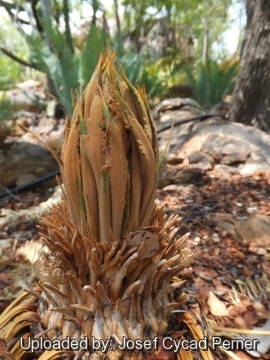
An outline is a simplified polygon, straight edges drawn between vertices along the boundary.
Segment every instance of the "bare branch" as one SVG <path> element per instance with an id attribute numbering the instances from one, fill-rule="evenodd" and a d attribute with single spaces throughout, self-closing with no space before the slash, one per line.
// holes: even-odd
<path id="1" fill-rule="evenodd" d="M 9 57 L 15 61 L 21 64 L 22 65 L 27 66 L 34 69 L 41 71 L 43 71 L 37 67 L 37 66 L 32 63 L 26 61 L 20 58 L 16 55 L 8 50 L 2 47 L 0 47 L 0 50 Z"/>
<path id="2" fill-rule="evenodd" d="M 19 9 L 19 11 L 24 11 L 24 8 L 22 6 L 18 6 L 17 2 L 16 4 L 13 4 L 2 0 L 0 0 L 0 6 L 3 6 L 6 10 Z"/>
<path id="3" fill-rule="evenodd" d="M 36 22 L 37 29 L 41 36 L 43 37 L 43 31 L 44 31 L 39 19 L 37 11 L 36 6 L 38 2 L 37 0 L 32 0 L 31 2 L 31 6 L 33 15 Z"/>
<path id="4" fill-rule="evenodd" d="M 3 8 L 4 7 L 10 17 L 12 21 L 16 22 L 20 22 L 22 24 L 29 25 L 30 23 L 26 20 L 24 20 L 20 18 L 16 15 L 15 17 L 15 14 L 11 11 L 15 8 L 9 5 L 13 5 L 12 4 L 6 3 L 0 0 L 0 8 L 2 4 Z"/>

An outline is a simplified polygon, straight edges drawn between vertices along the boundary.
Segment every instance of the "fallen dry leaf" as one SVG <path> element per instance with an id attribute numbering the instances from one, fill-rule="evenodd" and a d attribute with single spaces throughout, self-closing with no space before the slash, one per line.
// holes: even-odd
<path id="1" fill-rule="evenodd" d="M 229 314 L 229 312 L 224 303 L 220 300 L 217 297 L 212 291 L 210 291 L 208 297 L 207 303 L 210 309 L 210 312 L 215 316 L 228 316 Z"/>
<path id="2" fill-rule="evenodd" d="M 14 360 L 14 359 L 10 353 L 9 354 L 8 347 L 4 338 L 0 337 L 0 359 L 3 360 Z"/>
<path id="3" fill-rule="evenodd" d="M 124 242 L 126 242 L 128 247 L 140 247 L 138 254 L 138 259 L 143 259 L 147 258 L 151 256 L 159 250 L 159 237 L 158 235 L 146 230 L 141 229 L 129 235 L 128 235 Z"/>
<path id="4" fill-rule="evenodd" d="M 247 325 L 249 326 L 253 326 L 258 323 L 258 316 L 255 314 L 256 313 L 250 310 L 248 310 L 244 315 L 244 319 Z"/>

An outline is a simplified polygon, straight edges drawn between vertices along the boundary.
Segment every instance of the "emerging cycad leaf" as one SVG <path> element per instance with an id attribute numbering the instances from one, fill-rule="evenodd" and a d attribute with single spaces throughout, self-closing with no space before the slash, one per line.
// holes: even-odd
<path id="1" fill-rule="evenodd" d="M 90 82 L 76 106 L 72 120 L 67 126 L 65 136 L 62 160 L 64 164 L 62 168 L 63 180 L 68 199 L 69 209 L 72 220 L 79 228 L 82 234 L 87 235 L 91 234 L 100 241 L 110 242 L 111 232 L 113 240 L 121 239 L 130 232 L 149 224 L 153 209 L 156 195 L 158 155 L 157 136 L 147 103 L 145 92 L 143 88 L 135 89 L 128 80 L 119 65 L 117 73 L 114 63 L 114 55 L 102 55 Z"/>

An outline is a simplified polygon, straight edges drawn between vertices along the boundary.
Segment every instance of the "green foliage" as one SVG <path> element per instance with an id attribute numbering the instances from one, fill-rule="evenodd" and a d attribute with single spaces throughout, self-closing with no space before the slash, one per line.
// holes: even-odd
<path id="1" fill-rule="evenodd" d="M 210 108 L 214 105 L 220 102 L 224 97 L 232 92 L 234 85 L 234 79 L 237 74 L 238 70 L 238 62 L 235 62 L 225 67 L 221 67 L 217 62 L 213 61 L 208 61 L 204 64 L 200 64 L 196 72 L 190 67 L 185 67 L 186 74 L 189 81 L 192 87 L 193 94 L 195 100 L 205 107 Z"/>
<path id="2" fill-rule="evenodd" d="M 0 53 L 0 90 L 7 90 L 11 88 L 19 81 L 22 80 L 22 70 L 20 64 L 16 63 L 13 62 L 10 58 L 5 55 Z"/>
<path id="3" fill-rule="evenodd" d="M 106 44 L 106 36 L 104 30 L 97 27 L 92 24 L 89 31 L 88 35 L 85 41 L 84 47 L 81 53 L 79 65 L 80 79 L 80 86 L 85 87 L 91 77 L 97 63 L 99 59 L 99 53 L 105 48 Z"/>
<path id="4" fill-rule="evenodd" d="M 217 65 L 207 65 L 205 69 L 201 66 L 194 72 L 191 67 L 201 59 L 220 59 L 222 43 L 219 39 L 224 30 L 229 27 L 228 16 L 230 4 L 244 0 L 207 0 L 203 2 L 199 0 L 115 0 L 113 4 L 124 5 L 124 12 L 120 19 L 120 30 L 118 35 L 123 37 L 113 39 L 111 46 L 117 53 L 119 61 L 133 84 L 138 80 L 141 85 L 145 85 L 149 97 L 164 96 L 164 89 L 183 81 L 185 74 L 183 68 L 187 63 L 191 66 L 187 71 L 190 81 L 196 89 L 206 83 L 208 88 L 206 95 L 204 89 L 200 96 L 207 98 L 200 101 L 208 105 L 224 94 L 223 88 L 227 78 L 233 78 L 233 74 L 219 74 Z M 26 2 L 14 0 L 7 2 L 2 2 L 0 6 L 9 9 L 9 14 L 14 23 L 15 39 L 20 32 L 19 44 L 10 48 L 19 59 L 26 60 L 29 64 L 47 74 L 54 84 L 53 94 L 57 96 L 71 115 L 73 110 L 70 89 L 76 89 L 81 90 L 87 83 L 92 74 L 100 52 L 106 47 L 106 40 L 105 29 L 108 23 L 108 13 L 100 0 L 77 0 L 71 1 L 65 0 L 47 1 L 35 0 L 35 11 L 27 6 Z M 13 83 L 21 79 L 23 66 L 14 62 L 2 54 L 0 58 L 0 87 L 3 82 Z M 80 19 L 86 19 L 84 6 L 92 7 L 92 17 L 90 29 L 86 37 L 83 48 L 79 49 L 75 47 L 76 40 L 72 39 L 71 30 L 75 31 L 79 29 L 75 13 L 80 13 Z M 127 51 L 123 44 L 127 38 L 132 44 Z M 161 51 L 147 51 L 153 49 L 153 43 L 161 46 Z M 213 90 L 214 83 L 222 85 L 220 89 Z M 46 11 L 50 13 L 50 17 L 44 15 L 44 3 L 46 7 Z M 214 74 L 210 80 L 207 76 L 210 71 Z M 22 39 L 27 41 L 27 50 Z M 9 48 L 7 43 L 3 43 L 4 48 Z M 2 63 L 8 59 L 8 66 Z M 104 30 L 99 26 L 103 24 Z M 27 21 L 24 14 L 28 15 Z M 4 33 L 3 38 L 8 36 Z"/>
<path id="5" fill-rule="evenodd" d="M 159 67 L 152 63 L 148 58 L 146 52 L 142 50 L 137 54 L 131 47 L 129 50 L 124 50 L 122 44 L 121 40 L 117 37 L 113 41 L 114 46 L 113 47 L 117 54 L 117 58 L 119 62 L 123 68 L 128 78 L 134 86 L 137 82 L 141 85 L 145 86 L 148 97 L 152 98 L 156 96 L 162 96 L 165 90 L 164 87 L 164 82 L 160 74 Z"/>
<path id="6" fill-rule="evenodd" d="M 58 97 L 71 116 L 73 110 L 71 98 L 71 89 L 80 89 L 87 84 L 94 70 L 98 57 L 99 52 L 103 50 L 105 46 L 105 35 L 103 30 L 91 25 L 87 39 L 81 52 L 77 51 L 72 52 L 70 48 L 66 43 L 65 34 L 60 32 L 49 20 L 41 21 L 46 34 L 46 38 L 50 41 L 45 41 L 38 32 L 34 32 L 30 35 L 25 35 L 28 44 L 30 49 L 31 59 L 32 63 L 42 71 L 49 75 L 53 82 Z"/>
<path id="7" fill-rule="evenodd" d="M 214 50 L 214 44 L 219 41 L 221 35 L 230 25 L 228 21 L 228 10 L 233 0 L 204 0 L 206 1 L 197 0 L 122 0 L 125 7 L 124 18 L 124 22 L 123 26 L 126 32 L 132 31 L 139 39 L 142 35 L 145 39 L 149 31 L 158 18 L 166 17 L 169 22 L 169 27 L 173 36 L 176 40 L 176 46 L 178 46 L 177 39 L 186 38 L 192 38 L 194 45 L 194 53 L 197 59 L 201 59 L 205 40 L 207 38 L 208 58 L 219 58 L 217 53 L 224 50 L 216 47 Z M 176 50 L 181 50 L 181 46 Z"/>
<path id="8" fill-rule="evenodd" d="M 53 84 L 52 92 L 57 96 L 67 110 L 70 116 L 73 111 L 71 95 L 71 90 L 76 89 L 80 91 L 88 82 L 98 61 L 99 53 L 106 47 L 105 32 L 102 28 L 95 25 L 96 20 L 95 15 L 99 7 L 99 0 L 92 0 L 92 7 L 94 14 L 84 46 L 80 50 L 74 47 L 70 26 L 70 17 L 77 4 L 66 0 L 59 2 L 47 2 L 42 4 L 39 0 L 36 1 L 35 9 L 31 12 L 29 7 L 27 12 L 28 20 L 23 20 L 21 16 L 21 12 L 26 10 L 26 5 L 23 1 L 18 5 L 15 0 L 13 2 L 0 4 L 4 7 L 8 9 L 9 14 L 14 21 L 14 25 L 13 30 L 20 35 L 20 41 L 26 44 L 26 50 L 20 51 L 20 44 L 10 50 L 7 43 L 1 44 L 6 52 L 7 48 L 13 60 L 9 59 L 10 69 L 16 69 L 15 78 L 18 83 L 21 66 L 18 62 L 24 63 L 46 74 Z M 44 12 L 50 12 L 52 16 L 44 16 Z M 24 26 L 27 22 L 31 26 Z"/>
<path id="9" fill-rule="evenodd" d="M 11 59 L 6 55 L 0 51 L 0 90 L 7 90 L 12 88 L 17 83 L 26 80 L 25 73 L 25 69 L 21 64 L 17 63 Z M 0 47 L 5 46 L 8 50 L 13 51 L 16 49 L 19 56 L 26 58 L 27 54 L 27 47 L 21 34 L 16 30 L 9 19 L 2 14 L 1 13 L 0 34 Z"/>
<path id="10" fill-rule="evenodd" d="M 119 58 L 119 62 L 120 62 L 125 72 L 131 83 L 135 85 L 138 80 L 139 85 L 144 85 L 146 89 L 149 98 L 156 96 L 160 96 L 164 92 L 163 83 L 161 79 L 158 74 L 158 69 L 152 65 L 147 63 L 146 54 L 142 51 L 137 54 L 131 50 L 125 53 L 126 54 Z"/>
<path id="11" fill-rule="evenodd" d="M 4 92 L 0 94 L 0 121 L 10 119 L 13 115 L 15 110 L 16 110 L 14 105 L 8 100 L 5 92 Z"/>
<path id="12" fill-rule="evenodd" d="M 165 87 L 165 82 L 160 74 L 159 68 L 154 64 L 150 64 L 145 67 L 144 67 L 142 72 L 141 75 L 139 83 L 145 86 L 147 93 L 148 97 L 151 98 L 157 96 L 160 98 L 164 97 L 165 94 L 167 90 Z"/>

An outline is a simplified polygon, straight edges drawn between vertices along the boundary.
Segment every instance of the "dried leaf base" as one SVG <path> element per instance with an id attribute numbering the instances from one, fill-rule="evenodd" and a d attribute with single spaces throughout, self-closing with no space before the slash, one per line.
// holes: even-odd
<path id="1" fill-rule="evenodd" d="M 122 241 L 99 242 L 93 237 L 83 237 L 70 220 L 66 202 L 53 207 L 51 213 L 42 219 L 40 228 L 44 238 L 44 243 L 51 251 L 50 256 L 45 256 L 36 264 L 36 272 L 40 281 L 34 293 L 23 295 L 9 306 L 0 318 L 0 334 L 9 342 L 19 336 L 41 336 L 47 339 L 64 339 L 68 337 L 78 340 L 84 338 L 113 339 L 116 345 L 122 342 L 122 337 L 133 340 L 151 338 L 165 334 L 170 313 L 186 302 L 189 297 L 183 292 L 175 299 L 174 290 L 180 287 L 184 281 L 171 282 L 172 278 L 183 268 L 189 265 L 192 255 L 189 250 L 183 248 L 183 243 L 187 236 L 175 241 L 177 215 L 165 220 L 163 209 L 157 202 L 149 226 L 139 230 Z M 116 349 L 105 355 L 94 351 L 90 359 L 120 359 L 131 358 L 131 354 Z M 15 342 L 10 353 L 17 359 L 25 359 L 28 355 Z M 54 359 L 61 358 L 61 352 L 48 351 L 40 355 L 38 359 Z M 74 353 L 77 358 L 81 358 L 81 352 Z M 142 355 L 133 353 L 136 358 Z"/>

